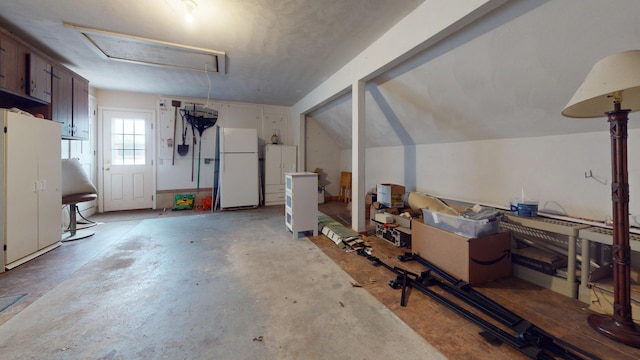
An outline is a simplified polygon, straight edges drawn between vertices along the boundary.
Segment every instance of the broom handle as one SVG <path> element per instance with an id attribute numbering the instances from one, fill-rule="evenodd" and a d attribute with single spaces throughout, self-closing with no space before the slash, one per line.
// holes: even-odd
<path id="1" fill-rule="evenodd" d="M 194 179 L 194 165 L 195 151 L 192 151 L 192 165 L 191 180 L 193 183 Z M 195 131 L 192 123 L 192 145 L 195 150 Z"/>
<path id="2" fill-rule="evenodd" d="M 199 144 L 199 148 L 198 163 L 197 183 L 197 192 L 199 192 L 200 176 L 201 157 L 201 146 L 202 142 L 200 140 Z"/>
<path id="3" fill-rule="evenodd" d="M 178 109 L 175 105 L 174 107 L 174 127 L 173 132 L 172 155 L 172 166 L 175 165 L 175 159 L 176 145 L 175 147 L 176 142 L 175 135 L 176 135 L 177 123 L 177 113 Z"/>

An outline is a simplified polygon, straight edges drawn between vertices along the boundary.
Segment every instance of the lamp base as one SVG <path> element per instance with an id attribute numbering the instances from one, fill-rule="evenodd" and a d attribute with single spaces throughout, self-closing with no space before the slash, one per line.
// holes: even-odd
<path id="1" fill-rule="evenodd" d="M 626 323 L 615 320 L 613 317 L 596 314 L 590 314 L 587 319 L 588 324 L 594 329 L 604 335 L 616 341 L 633 347 L 640 348 L 640 330 L 633 322 L 629 323 Z"/>

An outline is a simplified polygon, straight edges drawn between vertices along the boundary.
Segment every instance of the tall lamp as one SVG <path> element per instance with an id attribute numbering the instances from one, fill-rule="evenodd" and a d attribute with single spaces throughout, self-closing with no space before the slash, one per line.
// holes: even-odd
<path id="1" fill-rule="evenodd" d="M 612 174 L 613 234 L 612 256 L 613 270 L 614 294 L 613 317 L 594 314 L 588 316 L 588 324 L 597 331 L 619 342 L 636 347 L 640 347 L 640 328 L 632 321 L 630 275 L 629 216 L 629 190 L 627 164 L 627 125 L 629 112 L 640 110 L 640 50 L 633 50 L 612 55 L 597 62 L 562 112 L 564 116 L 576 118 L 591 118 L 607 116 L 610 124 Z"/>

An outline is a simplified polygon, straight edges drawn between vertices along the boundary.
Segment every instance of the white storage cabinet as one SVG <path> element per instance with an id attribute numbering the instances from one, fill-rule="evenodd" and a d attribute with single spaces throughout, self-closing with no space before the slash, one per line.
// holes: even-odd
<path id="1" fill-rule="evenodd" d="M 304 231 L 313 231 L 314 236 L 318 236 L 318 198 L 317 194 L 318 174 L 309 172 L 298 172 L 294 173 L 285 173 L 286 194 L 285 213 L 285 223 L 287 227 L 293 234 L 293 239 L 297 238 L 298 233 Z"/>
<path id="2" fill-rule="evenodd" d="M 5 249 L 1 271 L 15 267 L 60 245 L 61 233 L 60 211 L 61 207 L 61 149 L 60 140 L 61 128 L 59 123 L 0 110 L 0 118 L 3 123 L 4 132 L 2 137 L 0 149 L 2 192 L 1 220 L 3 245 Z"/>
<path id="3" fill-rule="evenodd" d="M 296 155 L 296 146 L 290 145 L 272 145 L 270 144 L 265 146 L 265 205 L 282 205 L 285 201 L 285 173 L 292 173 L 296 171 L 297 156 Z"/>

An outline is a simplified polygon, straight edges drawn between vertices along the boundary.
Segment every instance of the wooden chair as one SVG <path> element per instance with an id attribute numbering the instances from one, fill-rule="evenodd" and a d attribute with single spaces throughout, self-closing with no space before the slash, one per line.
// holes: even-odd
<path id="1" fill-rule="evenodd" d="M 351 199 L 352 177 L 352 173 L 350 172 L 341 172 L 340 183 L 340 187 L 338 199 L 342 200 L 345 202 L 349 202 Z"/>

